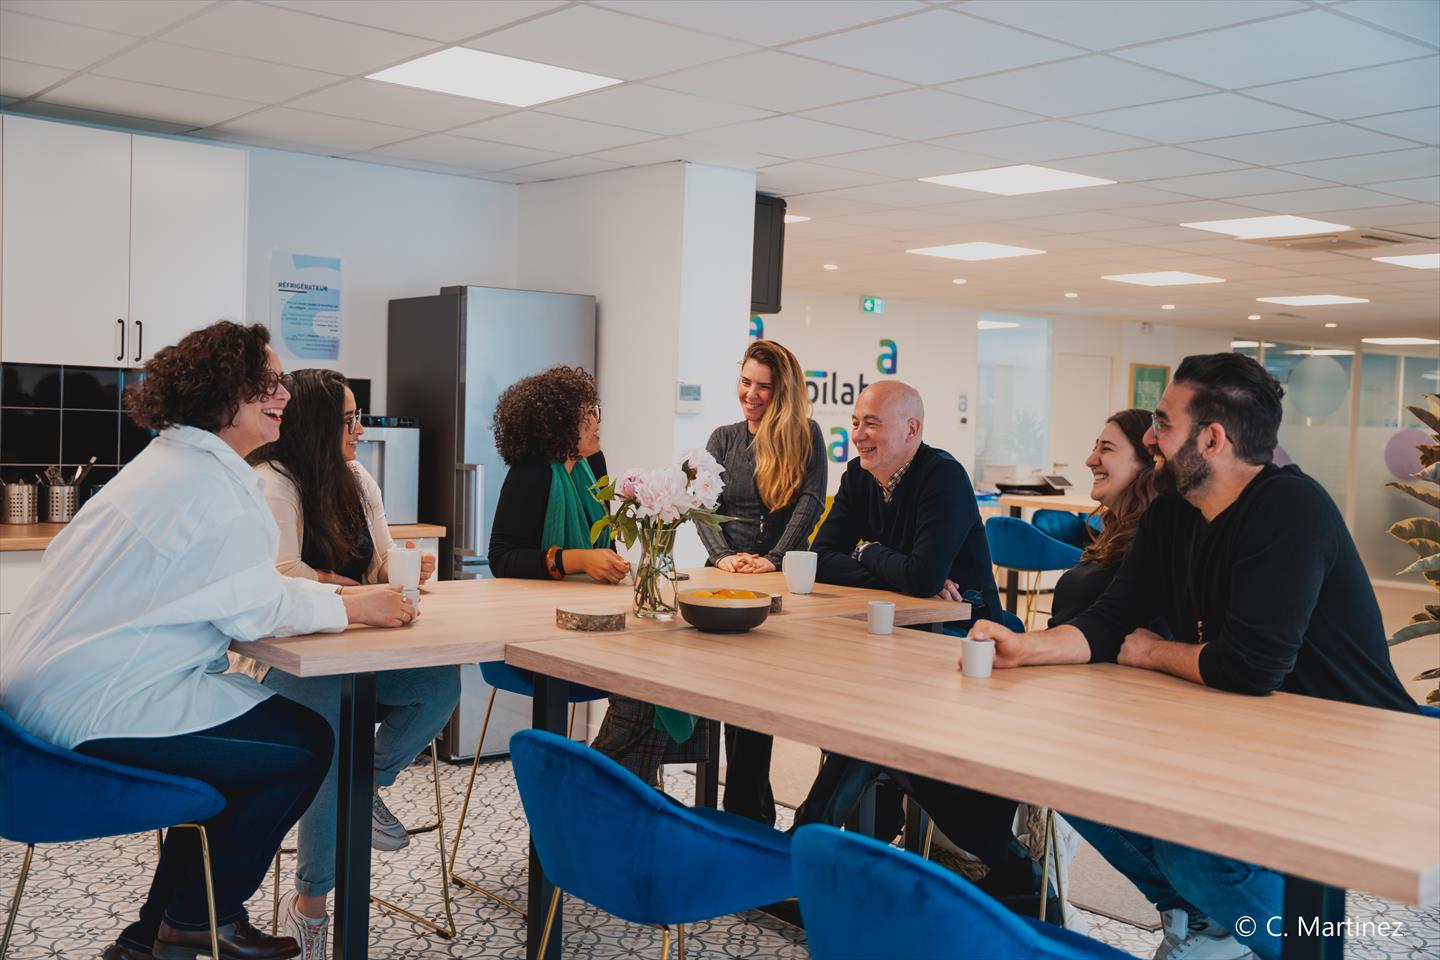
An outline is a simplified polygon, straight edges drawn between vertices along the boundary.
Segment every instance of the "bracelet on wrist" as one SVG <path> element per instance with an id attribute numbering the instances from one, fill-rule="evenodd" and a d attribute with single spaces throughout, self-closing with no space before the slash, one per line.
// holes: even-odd
<path id="1" fill-rule="evenodd" d="M 558 546 L 552 546 L 547 549 L 545 560 L 546 568 L 548 574 L 551 578 L 556 580 L 563 579 L 564 575 L 557 566 L 556 560 L 556 556 L 560 549 Z"/>

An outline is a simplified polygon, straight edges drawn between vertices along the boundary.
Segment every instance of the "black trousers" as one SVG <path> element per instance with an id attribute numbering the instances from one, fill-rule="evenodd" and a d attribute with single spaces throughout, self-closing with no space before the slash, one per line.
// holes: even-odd
<path id="1" fill-rule="evenodd" d="M 726 757 L 726 779 L 723 797 L 723 810 L 773 826 L 776 819 L 776 811 L 770 776 L 773 736 L 752 731 L 726 724 L 724 730 Z"/>
<path id="2" fill-rule="evenodd" d="M 244 904 L 263 883 L 268 867 L 285 835 L 308 807 L 327 770 L 334 740 L 328 723 L 312 710 L 274 695 L 237 718 L 200 732 L 160 738 L 107 738 L 88 741 L 75 748 L 79 753 L 133 766 L 189 777 L 209 784 L 225 797 L 226 808 L 205 823 L 211 857 L 217 921 L 222 926 L 245 917 Z M 178 930 L 205 930 L 209 922 L 199 834 L 189 828 L 167 832 L 146 902 L 141 908 L 139 919 L 124 930 L 118 941 L 137 950 L 150 951 L 162 919 Z"/>
<path id="3" fill-rule="evenodd" d="M 840 825 L 851 815 L 867 787 L 886 774 L 896 787 L 919 803 L 954 844 L 991 866 L 1005 865 L 1010 857 L 1013 820 L 1018 804 L 1013 800 L 835 754 L 830 754 L 796 815 L 796 825 L 815 822 Z M 896 792 L 882 790 L 877 795 L 876 809 L 877 835 L 886 840 L 895 837 L 903 821 Z"/>

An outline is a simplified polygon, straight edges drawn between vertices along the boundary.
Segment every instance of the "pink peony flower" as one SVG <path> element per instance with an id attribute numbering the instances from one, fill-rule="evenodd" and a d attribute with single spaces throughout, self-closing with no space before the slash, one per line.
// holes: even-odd
<path id="1" fill-rule="evenodd" d="M 636 478 L 635 487 L 636 513 L 642 517 L 653 518 L 663 523 L 675 522 L 696 505 L 694 496 L 687 490 L 687 476 L 678 466 L 643 472 Z"/>
<path id="2" fill-rule="evenodd" d="M 636 494 L 636 485 L 640 475 L 640 471 L 635 469 L 629 469 L 624 472 L 616 487 L 616 491 L 621 498 L 633 499 Z"/>

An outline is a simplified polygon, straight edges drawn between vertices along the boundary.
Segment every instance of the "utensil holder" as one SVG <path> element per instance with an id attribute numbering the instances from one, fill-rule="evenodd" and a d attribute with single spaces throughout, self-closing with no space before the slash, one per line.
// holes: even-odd
<path id="1" fill-rule="evenodd" d="M 46 518 L 49 523 L 61 523 L 70 521 L 75 515 L 78 505 L 78 489 L 72 485 L 54 485 L 46 487 Z"/>
<path id="2" fill-rule="evenodd" d="M 38 506 L 37 487 L 29 484 L 6 484 L 3 489 L 3 522 L 7 524 L 32 524 L 38 522 L 37 510 Z"/>

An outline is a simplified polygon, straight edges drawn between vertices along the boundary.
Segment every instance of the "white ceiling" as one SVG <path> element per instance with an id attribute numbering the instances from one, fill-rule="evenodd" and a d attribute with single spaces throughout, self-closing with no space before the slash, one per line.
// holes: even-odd
<path id="1" fill-rule="evenodd" d="M 1181 222 L 1287 213 L 1425 238 L 1392 253 L 1440 251 L 1440 4 L 1431 0 L 970 0 L 176 0 L 0 0 L 0 104 L 10 109 L 519 183 L 675 160 L 754 169 L 761 189 L 788 197 L 791 212 L 813 218 L 787 228 L 785 281 L 794 286 L 942 301 L 1056 317 L 1087 315 L 1213 326 L 1235 331 L 1330 339 L 1440 331 L 1440 274 L 1375 263 L 1366 254 L 1279 251 L 1177 226 Z M 621 78 L 624 84 L 525 110 L 364 80 L 369 73 L 454 44 Z M 918 182 L 919 177 L 1031 162 L 1119 181 L 1109 186 L 1005 198 Z M 909 248 L 971 241 L 1010 243 L 1049 251 L 1045 256 L 960 264 L 904 253 Z M 1102 274 L 1185 270 L 1225 278 L 1225 284 L 1150 289 L 1100 280 Z M 1317 293 L 1366 297 L 1369 305 L 1276 309 L 1256 297 Z"/>

